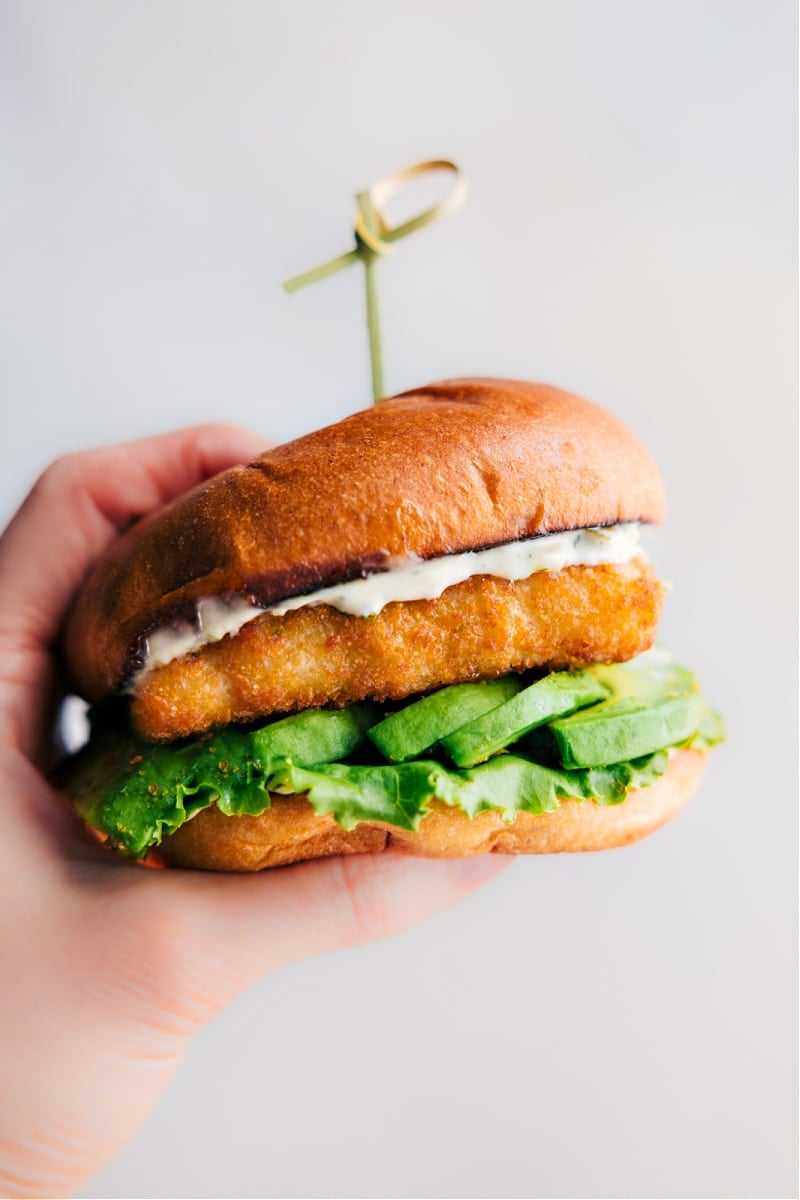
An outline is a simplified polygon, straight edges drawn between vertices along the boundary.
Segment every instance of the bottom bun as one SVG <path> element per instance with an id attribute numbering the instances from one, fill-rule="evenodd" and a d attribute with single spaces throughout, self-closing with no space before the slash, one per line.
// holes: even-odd
<path id="1" fill-rule="evenodd" d="M 685 750 L 674 753 L 667 771 L 653 786 L 631 792 L 623 803 L 611 806 L 565 800 L 556 811 L 540 815 L 521 813 L 509 825 L 493 810 L 469 818 L 460 810 L 435 801 L 415 833 L 377 822 L 364 822 L 351 831 L 343 830 L 330 815 L 317 816 L 306 797 L 273 795 L 270 809 L 259 816 L 226 817 L 215 807 L 203 810 L 164 842 L 160 850 L 165 862 L 176 866 L 223 871 L 254 871 L 327 856 L 390 850 L 423 857 L 462 857 L 486 853 L 529 854 L 603 850 L 631 843 L 658 829 L 684 806 L 695 790 L 705 767 L 705 754 Z"/>

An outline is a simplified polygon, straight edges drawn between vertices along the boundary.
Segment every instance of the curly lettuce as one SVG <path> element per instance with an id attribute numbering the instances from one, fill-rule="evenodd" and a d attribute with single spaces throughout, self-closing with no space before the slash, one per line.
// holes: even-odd
<path id="1" fill-rule="evenodd" d="M 460 809 L 470 817 L 487 810 L 497 811 L 509 823 L 521 812 L 540 814 L 554 811 L 564 799 L 608 805 L 621 804 L 629 792 L 650 786 L 667 771 L 670 748 L 678 746 L 703 751 L 725 738 L 721 718 L 703 703 L 693 677 L 658 653 L 618 667 L 596 668 L 611 696 L 583 713 L 642 711 L 649 730 L 663 730 L 660 746 L 647 742 L 649 752 L 613 762 L 578 767 L 557 758 L 558 741 L 550 725 L 527 734 L 476 767 L 457 769 L 438 743 L 425 749 L 424 756 L 401 762 L 385 762 L 367 732 L 384 717 L 377 705 L 357 704 L 341 710 L 310 709 L 251 730 L 233 726 L 185 742 L 169 744 L 147 743 L 126 727 L 100 726 L 89 745 L 62 767 L 56 780 L 81 817 L 119 849 L 136 858 L 144 855 L 201 810 L 215 804 L 225 815 L 259 815 L 270 808 L 274 794 L 305 794 L 317 814 L 330 814 L 347 831 L 364 821 L 377 821 L 406 830 L 417 830 L 434 800 Z M 691 697 L 691 722 L 655 721 L 654 713 L 673 701 L 676 693 Z M 473 712 L 461 689 L 452 689 L 450 722 L 440 716 L 441 730 L 457 729 L 460 718 Z M 617 746 L 626 744 L 617 738 L 606 741 Z"/>

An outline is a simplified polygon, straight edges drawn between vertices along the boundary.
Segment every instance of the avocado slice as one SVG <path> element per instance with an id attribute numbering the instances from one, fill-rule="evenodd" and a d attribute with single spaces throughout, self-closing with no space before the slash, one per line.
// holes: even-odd
<path id="1" fill-rule="evenodd" d="M 625 664 L 605 665 L 589 669 L 591 673 L 610 690 L 609 698 L 591 709 L 553 721 L 548 728 L 562 766 L 568 769 L 608 765 L 636 758 L 687 741 L 699 728 L 706 710 L 695 677 L 662 651 L 655 649 Z"/>
<path id="2" fill-rule="evenodd" d="M 589 671 L 552 673 L 523 690 L 500 706 L 468 723 L 442 739 L 442 743 L 455 764 L 460 767 L 468 768 L 484 761 L 519 738 L 533 728 L 604 700 L 610 696 L 610 689 Z"/>
<path id="3" fill-rule="evenodd" d="M 376 706 L 369 704 L 354 704 L 340 710 L 308 709 L 276 721 L 250 734 L 254 757 L 268 763 L 280 758 L 287 758 L 298 764 L 305 766 L 334 762 L 347 757 L 365 743 L 365 734 L 369 727 L 377 721 L 378 713 Z"/>
<path id="4" fill-rule="evenodd" d="M 510 675 L 495 680 L 453 685 L 441 689 L 392 714 L 368 730 L 368 736 L 389 762 L 402 762 L 416 757 L 466 723 L 506 702 L 522 688 L 522 683 L 518 676 Z"/>

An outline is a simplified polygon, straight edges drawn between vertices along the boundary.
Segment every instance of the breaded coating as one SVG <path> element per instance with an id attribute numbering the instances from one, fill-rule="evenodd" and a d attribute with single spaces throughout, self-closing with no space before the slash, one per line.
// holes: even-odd
<path id="1" fill-rule="evenodd" d="M 326 605 L 304 607 L 279 617 L 266 613 L 243 626 L 239 632 L 141 676 L 131 710 L 136 729 L 150 739 L 173 739 L 229 724 L 321 705 L 341 706 L 361 699 L 397 700 L 455 682 L 484 679 L 536 667 L 563 669 L 596 662 L 626 661 L 653 644 L 662 605 L 663 589 L 644 560 L 623 565 L 577 566 L 554 572 L 542 571 L 515 583 L 492 576 L 477 576 L 447 589 L 439 599 L 389 603 L 376 617 L 348 616 Z"/>

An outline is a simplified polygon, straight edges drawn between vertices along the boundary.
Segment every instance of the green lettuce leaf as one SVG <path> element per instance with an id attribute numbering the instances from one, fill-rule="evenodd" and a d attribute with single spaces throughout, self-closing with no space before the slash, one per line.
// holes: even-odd
<path id="1" fill-rule="evenodd" d="M 351 830 L 361 821 L 383 821 L 406 830 L 417 830 L 431 800 L 435 794 L 434 777 L 439 768 L 435 762 L 414 761 L 395 765 L 365 766 L 335 763 L 311 769 L 293 766 L 289 761 L 270 778 L 270 786 L 273 791 L 306 794 L 318 816 L 330 812 L 344 829 Z"/>
<path id="2" fill-rule="evenodd" d="M 131 734 L 104 731 L 62 769 L 55 781 L 67 794 L 81 817 L 126 852 L 138 857 L 180 827 L 193 814 L 215 802 L 225 814 L 261 814 L 270 803 L 265 778 L 249 754 L 242 734 L 236 730 L 226 730 L 206 739 L 179 746 L 147 744 Z"/>
<path id="3" fill-rule="evenodd" d="M 435 798 L 460 808 L 470 816 L 489 809 L 500 810 L 505 821 L 511 822 L 519 811 L 536 815 L 556 810 L 561 799 L 590 800 L 606 805 L 620 803 L 630 790 L 646 787 L 657 780 L 668 768 L 668 751 L 662 751 L 641 759 L 604 768 L 568 770 L 546 766 L 513 754 L 501 755 L 469 770 L 447 770 L 439 767 L 436 777 Z"/>
<path id="4" fill-rule="evenodd" d="M 470 816 L 495 809 L 510 823 L 520 811 L 537 815 L 556 810 L 563 798 L 614 806 L 624 800 L 629 791 L 648 787 L 666 772 L 670 756 L 667 748 L 611 765 L 567 769 L 548 756 L 548 738 L 528 734 L 507 750 L 472 768 L 460 770 L 430 756 L 399 763 L 370 765 L 375 751 L 365 734 L 382 716 L 376 705 L 358 704 L 342 710 L 313 709 L 268 723 L 253 731 L 233 726 L 180 744 L 148 744 L 127 729 L 100 722 L 90 744 L 61 768 L 54 781 L 68 796 L 81 817 L 123 851 L 139 858 L 203 809 L 214 804 L 226 815 L 259 815 L 270 807 L 270 792 L 305 794 L 317 814 L 330 814 L 347 831 L 364 821 L 378 821 L 407 830 L 417 830 L 434 799 L 458 808 Z M 694 678 L 658 651 L 622 667 L 594 668 L 616 686 L 615 704 L 662 704 L 666 689 L 696 689 Z M 697 729 L 680 744 L 702 752 L 725 738 L 721 718 L 698 699 Z M 607 701 L 596 706 L 598 713 L 612 706 Z"/>
<path id="5" fill-rule="evenodd" d="M 666 750 L 636 762 L 606 768 L 571 771 L 550 767 L 507 753 L 470 770 L 456 770 L 431 760 L 376 766 L 336 763 L 301 766 L 288 759 L 273 760 L 267 769 L 248 752 L 249 734 L 229 729 L 206 742 L 178 748 L 146 745 L 129 736 L 112 735 L 78 754 L 59 783 L 85 821 L 130 855 L 141 856 L 198 812 L 214 803 L 227 815 L 259 815 L 270 807 L 270 792 L 306 794 L 317 815 L 330 813 L 348 831 L 363 821 L 380 821 L 407 830 L 417 830 L 434 798 L 472 815 L 491 809 L 500 811 L 511 822 L 519 811 L 538 814 L 555 810 L 563 797 L 606 804 L 619 803 L 631 789 L 648 786 L 666 770 L 668 755 Z"/>

